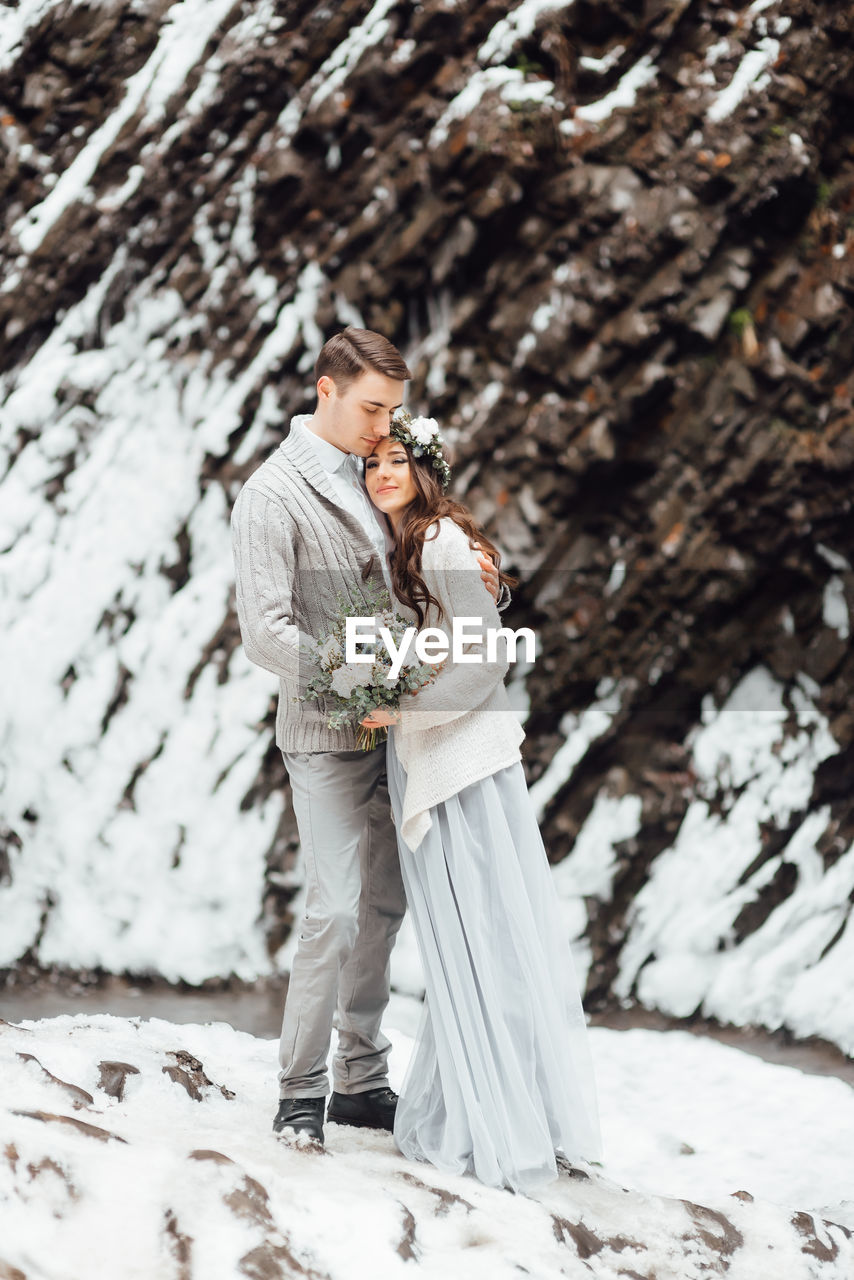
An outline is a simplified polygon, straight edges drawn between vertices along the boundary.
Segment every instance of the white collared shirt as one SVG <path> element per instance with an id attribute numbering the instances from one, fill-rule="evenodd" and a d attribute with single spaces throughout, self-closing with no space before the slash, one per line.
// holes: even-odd
<path id="1" fill-rule="evenodd" d="M 388 556 L 394 545 L 394 540 L 387 527 L 386 520 L 373 504 L 368 495 L 358 457 L 342 450 L 321 437 L 310 426 L 312 415 L 297 415 L 292 419 L 291 426 L 302 430 L 304 437 L 310 444 L 318 460 L 328 475 L 331 484 L 346 510 L 356 517 L 375 547 L 389 593 L 393 598 Z"/>

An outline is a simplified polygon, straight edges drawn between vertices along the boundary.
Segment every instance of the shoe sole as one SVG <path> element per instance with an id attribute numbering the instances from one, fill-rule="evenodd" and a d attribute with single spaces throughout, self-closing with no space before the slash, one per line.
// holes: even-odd
<path id="1" fill-rule="evenodd" d="M 332 1113 L 328 1113 L 326 1117 L 327 1123 L 333 1123 L 346 1126 L 375 1129 L 379 1131 L 388 1132 L 393 1132 L 393 1126 L 390 1128 L 381 1124 L 365 1120 L 353 1118 L 340 1117 Z"/>

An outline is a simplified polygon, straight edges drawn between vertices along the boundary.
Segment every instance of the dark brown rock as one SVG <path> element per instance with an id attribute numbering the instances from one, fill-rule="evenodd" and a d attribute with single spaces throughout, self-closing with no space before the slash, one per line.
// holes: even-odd
<path id="1" fill-rule="evenodd" d="M 104 1092 L 120 1101 L 124 1099 L 127 1076 L 140 1074 L 139 1069 L 132 1064 L 116 1061 L 101 1061 L 99 1065 L 99 1086 Z"/>
<path id="2" fill-rule="evenodd" d="M 33 1119 L 48 1124 L 55 1124 L 71 1128 L 84 1135 L 106 1142 L 111 1140 L 126 1143 L 125 1139 L 98 1126 L 70 1117 L 41 1111 L 13 1110 L 11 1114 Z"/>
<path id="3" fill-rule="evenodd" d="M 34 1055 L 17 1052 L 16 1057 L 20 1060 L 26 1062 L 32 1062 L 49 1081 L 63 1090 L 71 1100 L 72 1105 L 75 1109 L 94 1104 L 93 1096 L 80 1087 L 56 1077 L 43 1066 Z"/>
<path id="4" fill-rule="evenodd" d="M 162 1072 L 183 1088 L 193 1100 L 202 1101 L 205 1095 L 204 1090 L 211 1088 L 217 1088 L 227 1100 L 235 1096 L 234 1092 L 221 1085 L 217 1086 L 206 1076 L 202 1063 L 185 1050 L 170 1051 L 168 1056 L 174 1058 L 175 1061 L 162 1067 Z"/>

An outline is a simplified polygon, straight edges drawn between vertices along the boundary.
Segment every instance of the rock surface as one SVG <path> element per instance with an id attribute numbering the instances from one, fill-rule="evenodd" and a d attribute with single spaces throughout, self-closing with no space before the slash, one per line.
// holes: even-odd
<path id="1" fill-rule="evenodd" d="M 190 980 L 267 972 L 288 930 L 296 838 L 283 769 L 272 743 L 271 683 L 242 659 L 231 594 L 227 515 L 240 484 L 310 401 L 312 357 L 323 338 L 351 320 L 388 333 L 416 373 L 409 398 L 440 418 L 456 449 L 455 486 L 522 576 L 509 623 L 537 627 L 543 654 L 528 676 L 527 762 L 552 860 L 580 875 L 594 833 L 611 858 L 608 874 L 570 891 L 592 1004 L 619 998 L 826 1036 L 852 1051 L 854 1020 L 839 1005 L 854 938 L 851 656 L 854 446 L 851 252 L 854 245 L 854 59 L 843 9 L 827 0 L 762 0 L 725 7 L 708 2 L 385 0 L 136 3 L 28 0 L 0 19 L 0 261 L 0 546 L 4 557 L 2 668 L 15 679 L 2 711 L 4 812 L 0 836 L 1 965 L 161 973 Z M 739 760 L 719 747 L 700 760 L 704 726 L 774 724 Z M 698 878 L 695 836 L 702 823 L 708 857 Z"/>

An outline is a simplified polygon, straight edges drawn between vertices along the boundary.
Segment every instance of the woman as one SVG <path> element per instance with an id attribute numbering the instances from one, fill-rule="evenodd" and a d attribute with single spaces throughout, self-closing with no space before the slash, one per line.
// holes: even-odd
<path id="1" fill-rule="evenodd" d="M 432 682 L 402 699 L 398 713 L 377 707 L 362 724 L 389 724 L 388 779 L 406 892 L 424 969 L 426 998 L 414 1053 L 398 1101 L 394 1134 L 402 1153 L 452 1172 L 472 1171 L 483 1183 L 527 1191 L 557 1177 L 557 1160 L 595 1159 L 601 1154 L 596 1102 L 585 1024 L 569 947 L 561 927 L 552 878 L 521 765 L 522 726 L 509 705 L 503 682 L 509 663 L 477 642 L 466 645 L 470 662 L 445 660 Z M 364 464 L 368 495 L 388 520 L 396 542 L 389 562 L 397 609 L 420 627 L 439 627 L 450 638 L 453 618 L 466 618 L 469 636 L 503 625 L 469 543 L 477 538 L 500 565 L 498 553 L 462 505 L 444 496 L 450 476 L 436 423 L 400 414 Z"/>

